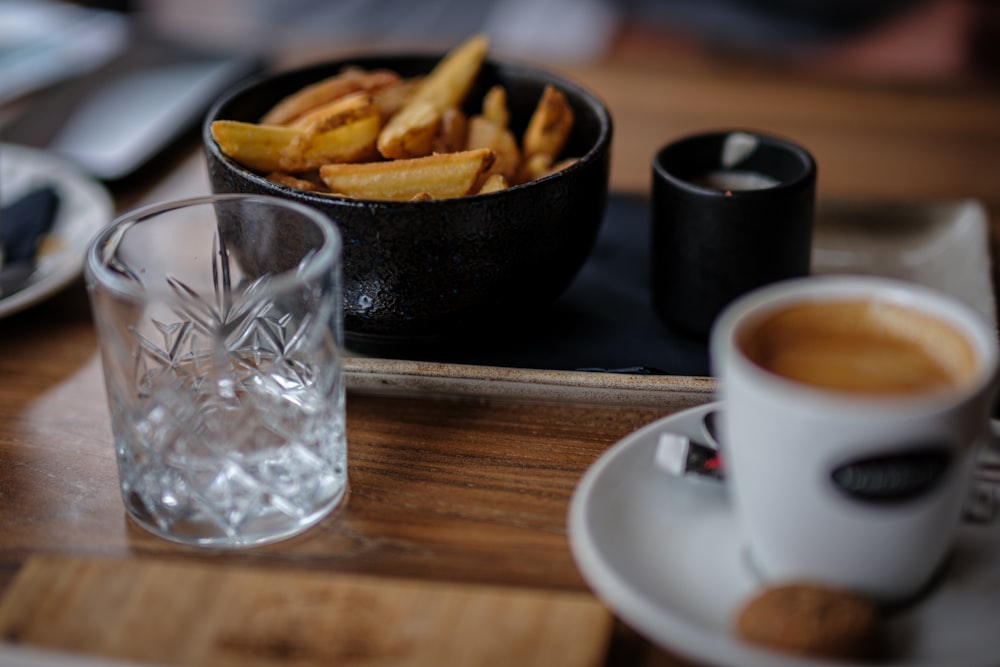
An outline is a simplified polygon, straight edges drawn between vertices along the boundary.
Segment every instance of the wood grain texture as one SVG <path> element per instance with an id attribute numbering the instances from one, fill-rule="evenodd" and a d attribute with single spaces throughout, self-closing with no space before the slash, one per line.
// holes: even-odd
<path id="1" fill-rule="evenodd" d="M 70 557 L 36 557 L 27 562 L 0 605 L 0 638 L 8 642 L 131 661 L 210 667 L 263 667 L 287 663 L 303 667 L 338 665 L 503 665 L 589 667 L 603 663 L 613 619 L 601 604 L 586 594 L 548 592 L 514 588 L 430 583 L 409 579 L 393 579 L 307 573 L 276 573 L 253 568 L 232 568 L 135 559 L 82 559 Z"/>

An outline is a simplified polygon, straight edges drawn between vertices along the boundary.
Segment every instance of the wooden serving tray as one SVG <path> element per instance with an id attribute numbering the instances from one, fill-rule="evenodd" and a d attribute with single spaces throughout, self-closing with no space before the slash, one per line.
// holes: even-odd
<path id="1" fill-rule="evenodd" d="M 86 559 L 65 556 L 45 556 L 29 559 L 0 601 L 0 634 L 12 656 L 22 647 L 69 652 L 78 655 L 153 664 L 216 667 L 384 665 L 457 665 L 582 666 L 603 664 L 612 628 L 612 616 L 602 604 L 586 594 L 305 572 L 293 572 L 152 560 Z M 0 644 L 0 664 L 5 664 L 4 649 Z"/>
<path id="2" fill-rule="evenodd" d="M 348 388 L 363 392 L 441 394 L 599 404 L 619 404 L 680 409 L 711 400 L 717 384 L 709 374 L 707 344 L 673 335 L 654 316 L 649 293 L 649 204 L 643 197 L 611 194 L 607 216 L 594 252 L 574 283 L 545 317 L 523 323 L 525 327 L 537 326 L 517 343 L 469 341 L 414 359 L 355 355 L 345 359 Z M 967 303 L 995 324 L 996 307 L 989 250 L 988 216 L 983 204 L 974 200 L 902 201 L 862 199 L 820 202 L 817 207 L 812 258 L 813 274 L 853 273 L 889 276 L 934 287 Z M 580 367 L 600 367 L 616 372 L 594 372 Z"/>

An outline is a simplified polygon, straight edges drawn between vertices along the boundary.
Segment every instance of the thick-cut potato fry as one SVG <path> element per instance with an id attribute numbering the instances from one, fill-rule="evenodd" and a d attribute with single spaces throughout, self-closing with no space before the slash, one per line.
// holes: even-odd
<path id="1" fill-rule="evenodd" d="M 266 175 L 267 179 L 275 183 L 291 188 L 299 190 L 312 192 L 325 191 L 325 184 L 317 183 L 312 180 L 305 178 L 301 178 L 297 176 L 283 172 L 271 172 Z"/>
<path id="2" fill-rule="evenodd" d="M 320 106 L 352 93 L 361 91 L 373 93 L 398 81 L 400 77 L 397 73 L 387 70 L 364 70 L 357 68 L 346 68 L 338 74 L 311 85 L 305 87 L 286 97 L 277 104 L 260 119 L 260 123 L 278 125 L 288 124 L 304 114 Z"/>
<path id="3" fill-rule="evenodd" d="M 484 96 L 482 103 L 482 116 L 491 121 L 504 128 L 508 127 L 509 123 L 510 115 L 507 105 L 507 100 L 506 89 L 500 85 L 494 85 Z"/>
<path id="4" fill-rule="evenodd" d="M 300 172 L 317 168 L 325 164 L 354 162 L 371 159 L 376 155 L 375 144 L 381 125 L 377 109 L 373 106 L 369 115 L 358 117 L 349 122 L 329 130 L 318 132 L 307 131 L 302 133 L 286 147 L 281 150 L 279 157 L 279 167 L 281 171 Z"/>
<path id="5" fill-rule="evenodd" d="M 281 151 L 290 144 L 301 134 L 301 130 L 275 125 L 268 125 L 226 120 L 218 120 L 213 122 L 210 129 L 213 138 L 223 153 L 242 165 L 252 170 L 266 173 L 280 170 L 279 159 Z"/>
<path id="6" fill-rule="evenodd" d="M 452 107 L 442 112 L 440 125 L 434 141 L 433 152 L 438 153 L 456 152 L 466 149 L 467 119 L 464 112 L 456 107 Z"/>
<path id="7" fill-rule="evenodd" d="M 521 163 L 515 181 L 516 183 L 521 184 L 543 177 L 549 173 L 553 163 L 552 157 L 545 153 L 538 153 L 524 157 Z"/>
<path id="8" fill-rule="evenodd" d="M 483 194 L 500 191 L 506 189 L 508 186 L 508 182 L 502 174 L 498 173 L 493 173 L 487 177 L 478 190 L 478 194 Z"/>
<path id="9" fill-rule="evenodd" d="M 410 102 L 393 117 L 382 129 L 377 138 L 377 149 L 382 156 L 395 159 L 427 156 L 433 151 L 435 139 L 441 124 L 442 112 L 433 105 L 424 101 Z M 387 130 L 394 121 L 398 121 L 393 127 L 393 132 L 387 134 Z"/>
<path id="10" fill-rule="evenodd" d="M 545 175 L 553 174 L 563 170 L 575 164 L 580 159 L 577 157 L 569 157 L 561 160 L 551 166 L 549 170 Z"/>
<path id="11" fill-rule="evenodd" d="M 433 149 L 433 144 L 414 140 L 413 124 L 417 118 L 426 118 L 426 106 L 440 113 L 449 108 L 458 106 L 467 94 L 480 69 L 488 48 L 488 38 L 484 35 L 477 35 L 449 52 L 423 80 L 404 107 L 387 121 L 378 139 L 378 149 L 385 158 L 410 158 L 429 154 Z M 421 109 L 419 115 L 412 111 L 414 107 Z"/>
<path id="12" fill-rule="evenodd" d="M 554 160 L 560 155 L 568 139 L 574 120 L 573 112 L 562 93 L 548 84 L 543 91 L 522 139 L 522 150 L 524 155 L 545 154 Z"/>
<path id="13" fill-rule="evenodd" d="M 549 155 L 538 153 L 530 156 L 521 164 L 517 177 L 517 183 L 525 183 L 557 173 L 567 168 L 576 162 L 580 158 L 574 157 L 565 158 L 554 163 Z"/>
<path id="14" fill-rule="evenodd" d="M 410 101 L 421 82 L 421 78 L 403 79 L 386 86 L 373 93 L 373 98 L 378 105 L 384 122 L 399 111 Z"/>
<path id="15" fill-rule="evenodd" d="M 359 164 L 331 164 L 320 167 L 320 175 L 331 191 L 351 197 L 370 199 L 406 200 L 426 194 L 438 198 L 461 196 L 472 193 L 494 160 L 494 153 L 487 148 L 467 151 L 431 155 L 426 157 Z"/>
<path id="16" fill-rule="evenodd" d="M 315 108 L 287 124 L 287 126 L 308 131 L 325 131 L 344 124 L 361 116 L 370 115 L 376 103 L 373 97 L 367 92 L 355 92 L 344 96 Z M 381 113 L 376 107 L 375 112 Z"/>
<path id="17" fill-rule="evenodd" d="M 472 37 L 452 50 L 442 58 L 425 78 L 414 94 L 414 100 L 428 101 L 440 110 L 459 105 L 467 94 L 480 70 L 488 50 L 489 38 L 481 34 Z"/>
<path id="18" fill-rule="evenodd" d="M 318 168 L 320 164 L 370 159 L 375 154 L 374 143 L 381 126 L 381 120 L 378 108 L 368 93 L 353 93 L 301 117 L 302 130 L 297 137 L 280 151 L 279 164 L 284 171 L 297 172 Z"/>
<path id="19" fill-rule="evenodd" d="M 332 162 L 348 162 L 371 157 L 380 126 L 377 110 L 372 106 L 372 113 L 325 132 L 309 132 L 283 126 L 266 125 L 234 121 L 213 121 L 210 132 L 224 154 L 249 169 L 263 173 L 279 171 L 288 172 L 300 172 Z"/>
<path id="20" fill-rule="evenodd" d="M 469 119 L 466 145 L 468 149 L 487 148 L 493 150 L 496 155 L 496 159 L 490 170 L 490 174 L 497 173 L 502 174 L 506 180 L 511 181 L 517 176 L 518 169 L 520 162 L 520 154 L 515 137 L 510 130 L 482 116 L 475 116 Z"/>

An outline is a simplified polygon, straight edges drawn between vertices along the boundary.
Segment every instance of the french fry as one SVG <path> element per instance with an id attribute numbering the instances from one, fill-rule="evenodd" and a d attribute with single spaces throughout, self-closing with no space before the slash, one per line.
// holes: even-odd
<path id="1" fill-rule="evenodd" d="M 455 48 L 439 61 L 414 92 L 411 98 L 398 113 L 389 118 L 379 136 L 377 144 L 380 153 L 387 158 L 412 158 L 429 154 L 433 148 L 433 142 L 423 142 L 424 134 L 414 128 L 414 123 L 425 120 L 430 109 L 440 114 L 450 107 L 457 107 L 465 97 L 480 69 L 488 48 L 488 38 L 484 35 L 477 35 Z"/>
<path id="2" fill-rule="evenodd" d="M 524 158 L 519 167 L 515 182 L 521 184 L 540 178 L 550 173 L 553 162 L 552 157 L 545 153 L 537 153 Z"/>
<path id="3" fill-rule="evenodd" d="M 380 110 L 384 122 L 403 108 L 410 100 L 423 80 L 418 77 L 409 79 L 401 79 L 376 91 L 372 95 Z"/>
<path id="4" fill-rule="evenodd" d="M 355 162 L 373 158 L 376 154 L 375 144 L 381 124 L 377 109 L 372 105 L 369 114 L 357 117 L 349 122 L 325 131 L 315 132 L 307 131 L 300 134 L 286 147 L 281 150 L 279 156 L 279 171 L 300 172 L 317 168 L 325 164 Z"/>
<path id="5" fill-rule="evenodd" d="M 301 178 L 297 176 L 283 172 L 270 172 L 265 177 L 269 180 L 275 183 L 294 189 L 310 192 L 325 191 L 325 184 L 321 186 L 312 180 L 305 178 Z"/>
<path id="6" fill-rule="evenodd" d="M 301 172 L 331 162 L 345 162 L 368 158 L 373 154 L 375 142 L 380 126 L 377 110 L 373 105 L 369 115 L 356 118 L 352 121 L 327 131 L 319 132 L 310 132 L 289 127 L 222 120 L 212 122 L 211 133 L 222 152 L 237 162 L 252 170 L 263 173 L 276 172 Z"/>
<path id="7" fill-rule="evenodd" d="M 500 85 L 493 85 L 484 96 L 482 104 L 482 116 L 491 121 L 504 128 L 508 127 L 509 123 L 510 115 L 507 105 L 507 100 L 506 89 Z"/>
<path id="8" fill-rule="evenodd" d="M 280 171 L 279 158 L 281 151 L 295 140 L 301 131 L 282 126 L 250 123 L 240 121 L 218 120 L 212 123 L 210 130 L 213 138 L 223 153 L 248 169 L 264 173 Z"/>
<path id="9" fill-rule="evenodd" d="M 563 150 L 568 139 L 574 120 L 573 112 L 562 93 L 548 84 L 543 91 L 522 138 L 522 151 L 524 155 L 546 154 L 554 161 Z"/>
<path id="10" fill-rule="evenodd" d="M 379 110 L 374 101 L 367 93 L 352 93 L 302 116 L 294 125 L 302 130 L 288 145 L 282 148 L 279 154 L 279 164 L 284 171 L 297 172 L 318 168 L 322 164 L 333 162 L 349 162 L 372 158 L 375 154 L 375 141 L 381 126 L 381 119 Z"/>
<path id="11" fill-rule="evenodd" d="M 434 145 L 442 120 L 442 111 L 426 101 L 411 101 L 387 122 L 380 131 L 376 143 L 379 153 L 384 157 L 392 159 L 403 159 L 428 155 L 433 151 Z M 387 133 L 389 125 L 394 123 L 391 133 Z"/>
<path id="12" fill-rule="evenodd" d="M 352 93 L 362 91 L 373 93 L 398 81 L 400 77 L 397 73 L 387 70 L 363 70 L 356 68 L 346 68 L 338 74 L 296 91 L 279 102 L 260 119 L 260 124 L 281 125 L 288 124 L 313 109 Z"/>
<path id="13" fill-rule="evenodd" d="M 575 157 L 565 158 L 557 162 L 553 162 L 551 158 L 546 154 L 538 153 L 527 158 L 520 166 L 516 182 L 521 183 L 525 183 L 557 173 L 567 168 L 576 162 L 579 158 Z"/>
<path id="14" fill-rule="evenodd" d="M 463 196 L 472 192 L 495 159 L 493 153 L 488 148 L 450 153 L 436 154 L 424 157 L 358 164 L 331 164 L 320 167 L 320 176 L 330 190 L 351 197 L 370 199 L 408 200 L 426 194 L 434 198 Z"/>
<path id="15" fill-rule="evenodd" d="M 483 182 L 478 191 L 478 194 L 483 194 L 500 191 L 506 189 L 508 186 L 508 182 L 502 174 L 498 173 L 492 173 Z"/>
<path id="16" fill-rule="evenodd" d="M 575 157 L 568 157 L 570 158 L 565 158 L 552 165 L 546 175 L 557 173 L 571 166 L 577 162 L 579 158 Z"/>
<path id="17" fill-rule="evenodd" d="M 502 174 L 507 181 L 512 181 L 517 175 L 520 159 L 520 151 L 513 133 L 508 129 L 482 116 L 474 116 L 468 120 L 468 128 L 466 144 L 469 149 L 486 148 L 493 150 L 496 155 L 496 159 L 490 170 L 490 174 L 497 173 Z"/>
<path id="18" fill-rule="evenodd" d="M 332 129 L 364 115 L 368 115 L 374 111 L 380 113 L 380 109 L 375 107 L 376 101 L 368 92 L 354 92 L 319 106 L 300 116 L 286 126 L 302 130 L 321 131 Z"/>
<path id="19" fill-rule="evenodd" d="M 456 107 L 451 107 L 442 112 L 440 125 L 434 141 L 433 152 L 438 153 L 456 152 L 466 149 L 467 119 L 463 111 Z"/>
<path id="20" fill-rule="evenodd" d="M 452 50 L 442 58 L 425 78 L 415 93 L 413 99 L 429 102 L 440 110 L 459 105 L 466 96 L 480 70 L 488 49 L 489 41 L 485 35 L 480 34 L 472 37 Z"/>

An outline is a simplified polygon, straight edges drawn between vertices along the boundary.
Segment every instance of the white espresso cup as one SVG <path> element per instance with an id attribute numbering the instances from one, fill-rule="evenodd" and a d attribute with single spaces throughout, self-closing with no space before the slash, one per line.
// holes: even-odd
<path id="1" fill-rule="evenodd" d="M 724 403 L 719 430 L 735 510 L 750 564 L 764 581 L 810 581 L 849 588 L 883 601 L 901 601 L 920 593 L 944 563 L 956 536 L 977 450 L 987 441 L 998 372 L 997 333 L 977 312 L 954 299 L 924 287 L 885 278 L 856 276 L 816 276 L 779 283 L 750 293 L 725 310 L 712 328 L 711 352 Z"/>

